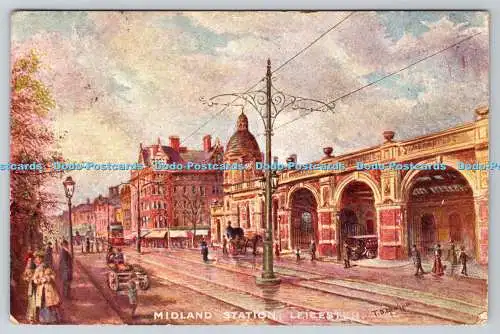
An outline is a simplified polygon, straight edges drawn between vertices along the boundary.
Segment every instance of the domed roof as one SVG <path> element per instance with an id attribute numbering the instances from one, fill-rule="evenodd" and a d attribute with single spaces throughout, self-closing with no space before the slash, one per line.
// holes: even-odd
<path id="1" fill-rule="evenodd" d="M 228 142 L 225 153 L 225 159 L 230 158 L 242 158 L 246 161 L 244 162 L 254 159 L 257 161 L 261 161 L 261 152 L 258 144 L 253 134 L 249 132 L 248 127 L 248 120 L 247 116 L 243 113 L 241 113 L 237 121 L 237 128 L 236 132 L 232 135 Z"/>

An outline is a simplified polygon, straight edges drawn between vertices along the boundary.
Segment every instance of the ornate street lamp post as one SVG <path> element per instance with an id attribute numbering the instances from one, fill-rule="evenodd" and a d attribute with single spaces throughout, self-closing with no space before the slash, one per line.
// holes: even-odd
<path id="1" fill-rule="evenodd" d="M 265 90 L 248 91 L 243 93 L 233 93 L 217 95 L 207 99 L 201 97 L 201 102 L 209 106 L 222 105 L 227 107 L 234 106 L 236 101 L 243 102 L 243 106 L 250 105 L 259 115 L 264 123 L 266 140 L 265 162 L 268 167 L 265 171 L 265 210 L 266 230 L 264 242 L 263 263 L 263 270 L 261 277 L 257 278 L 257 283 L 262 284 L 276 284 L 280 282 L 273 271 L 272 204 L 272 180 L 270 167 L 272 162 L 271 149 L 271 140 L 274 122 L 279 114 L 283 111 L 289 109 L 309 112 L 318 111 L 333 111 L 334 107 L 334 103 L 327 103 L 317 100 L 299 97 L 286 94 L 278 90 L 273 86 L 272 81 L 271 62 L 268 58 L 267 65 L 267 70 L 265 79 L 266 85 Z M 225 98 L 233 98 L 230 102 L 219 101 Z"/>
<path id="2" fill-rule="evenodd" d="M 63 183 L 63 184 L 65 191 L 66 198 L 68 199 L 68 203 L 69 223 L 69 236 L 71 257 L 73 258 L 73 242 L 72 221 L 72 208 L 71 199 L 74 193 L 75 183 L 69 175 L 64 182 Z"/>

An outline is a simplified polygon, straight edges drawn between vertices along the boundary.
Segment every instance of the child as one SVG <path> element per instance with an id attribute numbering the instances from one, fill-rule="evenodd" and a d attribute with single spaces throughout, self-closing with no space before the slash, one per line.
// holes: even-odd
<path id="1" fill-rule="evenodd" d="M 300 260 L 300 249 L 297 247 L 295 254 L 296 252 L 296 259 L 298 263 Z"/>
<path id="2" fill-rule="evenodd" d="M 132 318 L 135 318 L 135 314 L 137 307 L 137 289 L 136 284 L 134 279 L 131 279 L 129 282 L 128 287 L 128 291 L 129 303 L 132 309 Z"/>

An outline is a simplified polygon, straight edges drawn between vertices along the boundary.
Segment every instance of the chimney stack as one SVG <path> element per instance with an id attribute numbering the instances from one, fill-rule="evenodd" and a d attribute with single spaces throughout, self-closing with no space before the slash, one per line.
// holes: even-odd
<path id="1" fill-rule="evenodd" d="M 210 151 L 212 147 L 211 142 L 211 136 L 209 135 L 205 135 L 203 138 L 203 149 L 205 152 L 209 152 Z"/>
<path id="2" fill-rule="evenodd" d="M 179 152 L 180 148 L 180 140 L 178 136 L 171 136 L 169 137 L 170 143 L 170 147 L 172 147 L 175 151 Z"/>

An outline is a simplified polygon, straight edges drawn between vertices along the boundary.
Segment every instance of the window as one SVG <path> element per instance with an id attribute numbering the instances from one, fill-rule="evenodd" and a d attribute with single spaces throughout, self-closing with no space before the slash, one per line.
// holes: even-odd
<path id="1" fill-rule="evenodd" d="M 186 194 L 187 190 L 185 185 L 183 188 L 183 193 Z"/>
<path id="2" fill-rule="evenodd" d="M 196 187 L 194 186 L 192 186 L 192 193 L 195 194 L 196 192 Z"/>

